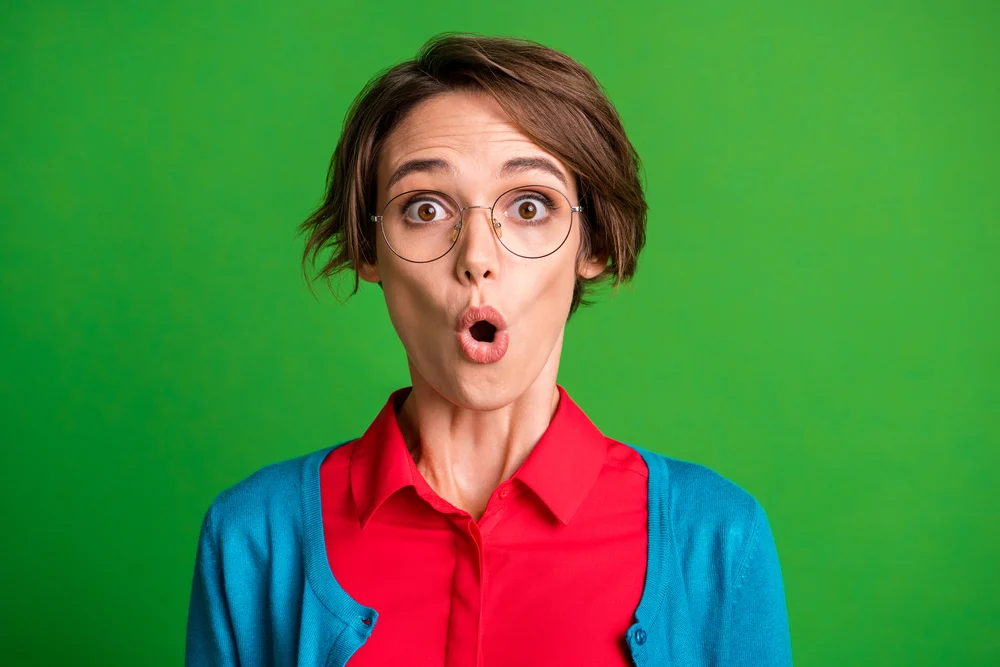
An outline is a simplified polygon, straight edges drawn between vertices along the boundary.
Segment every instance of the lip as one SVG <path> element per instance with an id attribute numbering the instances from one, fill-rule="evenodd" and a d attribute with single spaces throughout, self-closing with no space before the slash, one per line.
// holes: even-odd
<path id="1" fill-rule="evenodd" d="M 501 313 L 493 307 L 488 305 L 476 306 L 467 308 L 458 319 L 456 330 L 459 331 L 467 330 L 477 321 L 486 321 L 493 325 L 499 331 L 507 331 L 507 324 Z"/>
<path id="2" fill-rule="evenodd" d="M 497 362 L 505 356 L 509 343 L 509 334 L 506 321 L 501 313 L 490 305 L 468 307 L 457 320 L 456 330 L 460 348 L 467 359 L 475 363 L 488 364 Z M 496 329 L 493 342 L 477 341 L 470 332 L 470 327 L 480 320 L 490 322 Z"/>

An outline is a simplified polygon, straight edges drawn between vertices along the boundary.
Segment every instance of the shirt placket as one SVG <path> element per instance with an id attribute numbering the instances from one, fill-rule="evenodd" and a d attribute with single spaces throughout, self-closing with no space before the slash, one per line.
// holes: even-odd
<path id="1" fill-rule="evenodd" d="M 452 606 L 449 621 L 445 667 L 482 666 L 482 637 L 484 629 L 483 611 L 489 583 L 489 574 L 486 569 L 486 558 L 487 538 L 501 517 L 509 490 L 508 485 L 502 485 L 491 498 L 484 514 L 478 523 L 466 511 L 451 516 L 455 527 L 456 557 L 452 589 Z"/>

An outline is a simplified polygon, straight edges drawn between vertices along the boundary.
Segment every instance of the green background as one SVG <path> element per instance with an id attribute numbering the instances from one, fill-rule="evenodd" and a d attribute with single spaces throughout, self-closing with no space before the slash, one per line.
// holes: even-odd
<path id="1" fill-rule="evenodd" d="M 568 328 L 560 380 L 606 434 L 710 466 L 752 491 L 769 513 L 782 562 L 797 665 L 1000 665 L 1000 499 L 997 494 L 1000 386 L 1000 2 L 707 2 L 703 3 L 514 2 L 198 3 L 3 3 L 0 230 L 0 422 L 5 546 L 0 564 L 5 665 L 178 665 L 182 660 L 184 625 L 200 518 L 216 493 L 264 465 L 361 434 L 392 389 L 408 383 L 405 360 L 377 288 L 369 286 L 342 306 L 320 284 L 314 297 L 298 271 L 302 244 L 294 229 L 321 197 L 325 172 L 348 103 L 371 75 L 412 55 L 429 36 L 446 29 L 529 37 L 570 53 L 602 80 L 642 158 L 650 208 L 648 241 L 634 285 L 574 316 Z"/>

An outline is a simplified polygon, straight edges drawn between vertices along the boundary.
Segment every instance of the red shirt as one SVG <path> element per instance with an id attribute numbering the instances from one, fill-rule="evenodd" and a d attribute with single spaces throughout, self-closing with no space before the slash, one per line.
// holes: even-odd
<path id="1" fill-rule="evenodd" d="M 405 444 L 395 416 L 410 388 L 396 390 L 361 438 L 331 451 L 320 468 L 323 525 L 329 564 L 340 585 L 357 601 L 379 611 L 378 623 L 368 640 L 350 660 L 351 667 L 395 665 L 474 666 L 631 665 L 624 638 L 642 593 L 647 559 L 647 469 L 638 451 L 604 436 L 559 385 L 560 401 L 550 425 L 517 472 L 495 489 L 480 521 L 440 497 L 421 476 Z"/>

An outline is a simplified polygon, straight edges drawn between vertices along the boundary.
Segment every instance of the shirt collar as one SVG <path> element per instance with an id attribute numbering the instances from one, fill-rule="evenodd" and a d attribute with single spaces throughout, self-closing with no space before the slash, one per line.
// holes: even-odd
<path id="1" fill-rule="evenodd" d="M 562 386 L 557 385 L 560 397 L 558 406 L 549 426 L 514 476 L 531 488 L 564 525 L 568 524 L 593 487 L 603 467 L 607 451 L 607 439 L 570 397 Z"/>
<path id="2" fill-rule="evenodd" d="M 396 411 L 412 388 L 408 387 L 393 391 L 383 408 L 362 436 L 352 452 L 350 467 L 350 478 L 351 488 L 361 528 L 365 527 L 373 514 L 384 501 L 399 489 L 414 484 L 411 469 L 412 458 L 407 448 L 396 418 Z"/>
<path id="3" fill-rule="evenodd" d="M 547 429 L 514 475 L 537 495 L 562 524 L 567 525 L 592 488 L 602 469 L 607 451 L 607 439 L 569 396 L 562 386 L 558 385 L 559 403 Z M 411 389 L 407 387 L 393 392 L 378 415 L 360 439 L 352 454 L 350 469 L 351 488 L 358 514 L 360 525 L 364 528 L 380 505 L 399 489 L 414 485 L 413 460 L 407 448 L 396 418 L 396 410 Z"/>

